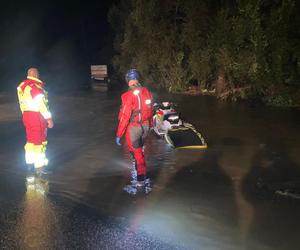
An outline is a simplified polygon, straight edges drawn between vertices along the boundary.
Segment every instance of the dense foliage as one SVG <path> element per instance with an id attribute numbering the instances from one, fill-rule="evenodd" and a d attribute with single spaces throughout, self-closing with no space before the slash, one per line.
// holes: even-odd
<path id="1" fill-rule="evenodd" d="M 193 86 L 198 89 L 216 89 L 218 96 L 235 99 L 239 97 L 244 98 L 258 97 L 268 103 L 278 105 L 295 105 L 300 98 L 300 42 L 300 28 L 299 7 L 296 0 L 213 0 L 122 0 L 112 7 L 109 14 L 109 20 L 116 34 L 115 41 L 116 55 L 113 60 L 114 68 L 123 75 L 128 68 L 135 67 L 139 70 L 147 81 L 171 91 L 184 91 Z"/>

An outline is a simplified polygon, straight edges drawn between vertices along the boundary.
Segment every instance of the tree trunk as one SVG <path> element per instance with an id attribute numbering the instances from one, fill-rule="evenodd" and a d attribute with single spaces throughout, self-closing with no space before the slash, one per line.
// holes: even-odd
<path id="1" fill-rule="evenodd" d="M 215 83 L 216 93 L 217 97 L 220 97 L 221 96 L 223 92 L 228 91 L 228 86 L 229 88 L 227 81 L 226 83 L 225 72 L 223 70 L 219 70 L 217 79 L 216 79 Z"/>

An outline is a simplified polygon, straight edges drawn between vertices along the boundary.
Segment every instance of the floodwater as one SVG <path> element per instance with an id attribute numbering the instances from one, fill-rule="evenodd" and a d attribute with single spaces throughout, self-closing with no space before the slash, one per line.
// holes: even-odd
<path id="1" fill-rule="evenodd" d="M 92 92 L 60 96 L 50 96 L 50 105 L 55 121 L 55 127 L 48 132 L 49 138 L 48 157 L 50 161 L 48 183 L 42 182 L 38 188 L 27 187 L 23 157 L 24 134 L 15 94 L 1 95 L 0 106 L 0 249 L 219 249 L 264 249 L 300 249 L 300 227 L 299 198 L 281 194 L 299 189 L 300 173 L 300 111 L 218 102 L 212 97 L 202 97 L 154 94 L 158 101 L 168 100 L 176 102 L 183 117 L 202 133 L 208 144 L 208 150 L 174 150 L 153 134 L 149 136 L 145 149 L 148 166 L 148 173 L 154 187 L 150 194 L 129 195 L 121 189 L 130 181 L 130 158 L 125 146 L 119 147 L 115 145 L 115 134 L 121 94 Z"/>

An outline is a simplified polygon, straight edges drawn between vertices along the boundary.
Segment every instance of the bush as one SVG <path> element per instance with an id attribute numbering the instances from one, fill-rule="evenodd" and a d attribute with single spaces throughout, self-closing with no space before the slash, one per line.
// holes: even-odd
<path id="1" fill-rule="evenodd" d="M 186 0 L 124 0 L 112 8 L 110 14 L 110 21 L 116 31 L 115 48 L 117 53 L 113 61 L 115 69 L 122 74 L 129 68 L 135 67 L 139 70 L 147 81 L 158 87 L 162 87 L 171 92 L 183 91 L 189 88 L 191 82 L 203 89 L 218 77 L 222 71 L 226 82 L 222 91 L 227 92 L 239 88 L 250 88 L 252 92 L 243 94 L 243 98 L 252 97 L 255 92 L 257 96 L 277 105 L 290 105 L 290 99 L 268 90 L 282 86 L 286 89 L 294 88 L 299 91 L 300 49 L 299 39 L 300 35 L 299 4 L 297 5 L 295 0 L 287 0 L 269 1 L 253 0 L 247 1 L 239 0 L 230 5 L 226 4 L 214 4 L 210 1 Z"/>

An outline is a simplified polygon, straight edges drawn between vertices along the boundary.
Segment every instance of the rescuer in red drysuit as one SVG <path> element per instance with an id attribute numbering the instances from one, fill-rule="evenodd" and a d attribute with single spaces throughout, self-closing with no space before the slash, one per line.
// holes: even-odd
<path id="1" fill-rule="evenodd" d="M 137 176 L 136 177 L 137 183 L 140 185 L 144 185 L 144 181 L 146 180 L 146 165 L 143 150 L 144 141 L 147 135 L 152 124 L 153 107 L 152 106 L 152 95 L 150 91 L 146 88 L 141 86 L 139 82 L 139 73 L 134 69 L 132 69 L 127 72 L 126 76 L 126 80 L 129 87 L 128 91 L 121 95 L 122 105 L 119 114 L 119 123 L 117 132 L 116 143 L 120 146 L 120 138 L 125 134 L 126 141 L 130 152 L 134 158 Z"/>
<path id="2" fill-rule="evenodd" d="M 49 110 L 48 103 L 47 93 L 44 88 L 44 83 L 39 78 L 39 71 L 35 68 L 30 68 L 27 73 L 27 79 L 20 83 L 17 89 L 17 91 L 20 107 L 23 117 L 23 121 L 26 131 L 26 143 L 24 147 L 25 149 L 25 160 L 29 170 L 35 169 L 40 171 L 48 164 L 48 160 L 46 157 L 47 135 L 47 128 L 53 128 L 53 122 L 51 114 Z"/>

